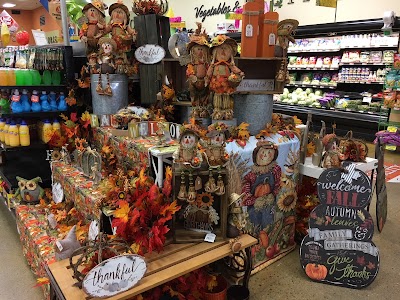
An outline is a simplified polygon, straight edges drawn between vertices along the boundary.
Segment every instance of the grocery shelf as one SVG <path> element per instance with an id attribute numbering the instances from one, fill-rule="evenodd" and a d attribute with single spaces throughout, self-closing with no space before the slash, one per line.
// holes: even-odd
<path id="1" fill-rule="evenodd" d="M 290 87 L 299 87 L 312 88 L 329 89 L 335 89 L 338 87 L 335 85 L 324 85 L 312 84 L 294 83 L 290 83 L 285 85 L 285 86 Z"/>
<path id="2" fill-rule="evenodd" d="M 49 90 L 50 88 L 59 89 L 65 88 L 68 86 L 66 85 L 17 85 L 9 86 L 11 85 L 5 85 L 7 86 L 0 86 L 0 89 L 35 89 L 39 90 L 44 89 Z"/>
<path id="3" fill-rule="evenodd" d="M 22 146 L 14 147 L 6 145 L 2 142 L 0 142 L 0 147 L 5 151 L 17 151 L 21 149 L 28 149 L 26 150 L 33 149 L 45 149 L 47 148 L 47 144 L 42 141 L 32 141 L 30 145 L 28 146 Z"/>
<path id="4" fill-rule="evenodd" d="M 336 83 L 341 84 L 359 84 L 376 85 L 382 85 L 385 83 L 383 82 L 369 82 L 353 81 L 339 81 Z"/>
<path id="5" fill-rule="evenodd" d="M 29 118 L 33 117 L 38 118 L 55 118 L 59 116 L 60 114 L 65 113 L 67 112 L 65 111 L 52 111 L 46 112 L 42 111 L 40 112 L 32 112 L 12 113 L 0 113 L 0 116 L 7 118 Z"/>
<path id="6" fill-rule="evenodd" d="M 393 65 L 393 61 L 392 63 L 387 63 L 383 62 L 379 63 L 372 63 L 356 62 L 350 62 L 348 63 L 340 63 L 340 66 L 356 66 L 360 65 L 365 66 L 384 66 Z"/>
<path id="7" fill-rule="evenodd" d="M 313 67 L 292 67 L 288 66 L 288 70 L 318 70 L 322 71 L 337 70 L 339 69 L 339 67 L 335 68 L 329 67 L 324 68 L 324 67 L 319 68 Z"/>
<path id="8" fill-rule="evenodd" d="M 306 53 L 304 52 L 311 53 L 320 53 L 333 52 L 337 52 L 341 50 L 340 48 L 336 49 L 311 49 L 293 50 L 288 50 L 288 54 L 293 53 Z"/>

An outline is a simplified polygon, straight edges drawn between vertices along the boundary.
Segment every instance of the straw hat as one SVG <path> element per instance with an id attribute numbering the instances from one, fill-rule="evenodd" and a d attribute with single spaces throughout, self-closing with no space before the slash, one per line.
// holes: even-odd
<path id="1" fill-rule="evenodd" d="M 112 13 L 115 9 L 120 8 L 126 13 L 128 21 L 130 17 L 130 13 L 128 7 L 123 4 L 118 2 L 119 3 L 115 3 L 110 6 L 109 11 L 109 13 L 110 17 Z"/>
<path id="2" fill-rule="evenodd" d="M 88 3 L 83 7 L 82 12 L 84 12 L 91 8 L 95 8 L 96 9 L 101 13 L 104 18 L 105 16 L 105 10 L 107 7 L 102 1 L 98 0 L 94 0 L 90 3 Z"/>
<path id="3" fill-rule="evenodd" d="M 107 37 L 101 37 L 98 42 L 98 45 L 103 45 L 101 44 L 107 43 L 113 46 L 113 51 L 116 51 L 117 49 L 117 45 L 115 41 L 111 38 Z"/>
<path id="4" fill-rule="evenodd" d="M 232 39 L 225 35 L 218 35 L 212 39 L 211 44 L 211 50 L 216 47 L 226 43 L 232 47 L 234 54 L 233 52 L 234 57 L 237 53 L 237 50 L 238 46 L 235 40 Z"/>
<path id="5" fill-rule="evenodd" d="M 209 47 L 209 44 L 205 35 L 195 35 L 193 34 L 189 37 L 190 41 L 187 45 L 187 49 L 189 52 L 191 48 L 195 45 L 205 46 Z"/>
<path id="6" fill-rule="evenodd" d="M 224 123 L 220 122 L 216 122 L 208 126 L 208 132 L 206 136 L 209 137 L 213 137 L 219 133 L 223 133 L 225 135 L 225 139 L 229 137 L 229 133 L 228 126 Z"/>

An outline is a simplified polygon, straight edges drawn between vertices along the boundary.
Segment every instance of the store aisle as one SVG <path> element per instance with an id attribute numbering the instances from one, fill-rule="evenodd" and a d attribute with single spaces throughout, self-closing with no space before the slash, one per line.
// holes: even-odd
<path id="1" fill-rule="evenodd" d="M 43 299 L 43 293 L 40 287 L 35 288 L 36 280 L 34 275 L 31 271 L 22 253 L 22 249 L 17 230 L 15 220 L 3 203 L 0 203 L 0 258 L 1 262 L 0 273 L 0 300 L 36 300 Z"/>

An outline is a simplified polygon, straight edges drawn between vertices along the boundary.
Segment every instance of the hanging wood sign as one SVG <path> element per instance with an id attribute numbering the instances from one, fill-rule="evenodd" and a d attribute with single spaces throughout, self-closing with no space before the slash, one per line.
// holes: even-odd
<path id="1" fill-rule="evenodd" d="M 89 295 L 93 297 L 109 297 L 128 290 L 137 284 L 142 278 L 146 272 L 147 268 L 144 258 L 138 255 L 127 254 L 110 258 L 93 268 L 85 277 L 83 281 L 83 290 Z"/>
<path id="2" fill-rule="evenodd" d="M 379 268 L 379 250 L 372 241 L 374 226 L 371 214 L 364 208 L 369 204 L 371 197 L 371 182 L 365 173 L 356 169 L 353 163 L 344 170 L 336 169 L 328 169 L 322 173 L 317 182 L 318 194 L 321 204 L 310 213 L 309 228 L 308 235 L 303 239 L 300 249 L 300 256 L 301 264 L 307 276 L 315 281 L 353 288 L 362 288 L 371 284 L 377 275 Z"/>
<path id="3" fill-rule="evenodd" d="M 140 62 L 144 64 L 155 64 L 159 62 L 164 58 L 166 53 L 164 49 L 161 46 L 153 44 L 146 44 L 136 49 L 135 54 L 136 59 Z"/>

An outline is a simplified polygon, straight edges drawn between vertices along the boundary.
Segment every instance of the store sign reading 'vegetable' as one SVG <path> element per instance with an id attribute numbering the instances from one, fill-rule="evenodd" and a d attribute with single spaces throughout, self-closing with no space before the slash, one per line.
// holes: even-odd
<path id="1" fill-rule="evenodd" d="M 147 269 L 146 263 L 143 257 L 131 254 L 127 254 L 114 257 L 106 260 L 92 269 L 85 277 L 83 281 L 83 288 L 86 293 L 93 297 L 109 297 L 128 290 L 137 284 L 144 275 Z"/>
<path id="2" fill-rule="evenodd" d="M 135 52 L 135 56 L 138 61 L 144 64 L 154 64 L 160 62 L 165 56 L 165 51 L 162 47 L 158 45 L 146 44 L 147 45 L 140 46 Z"/>

